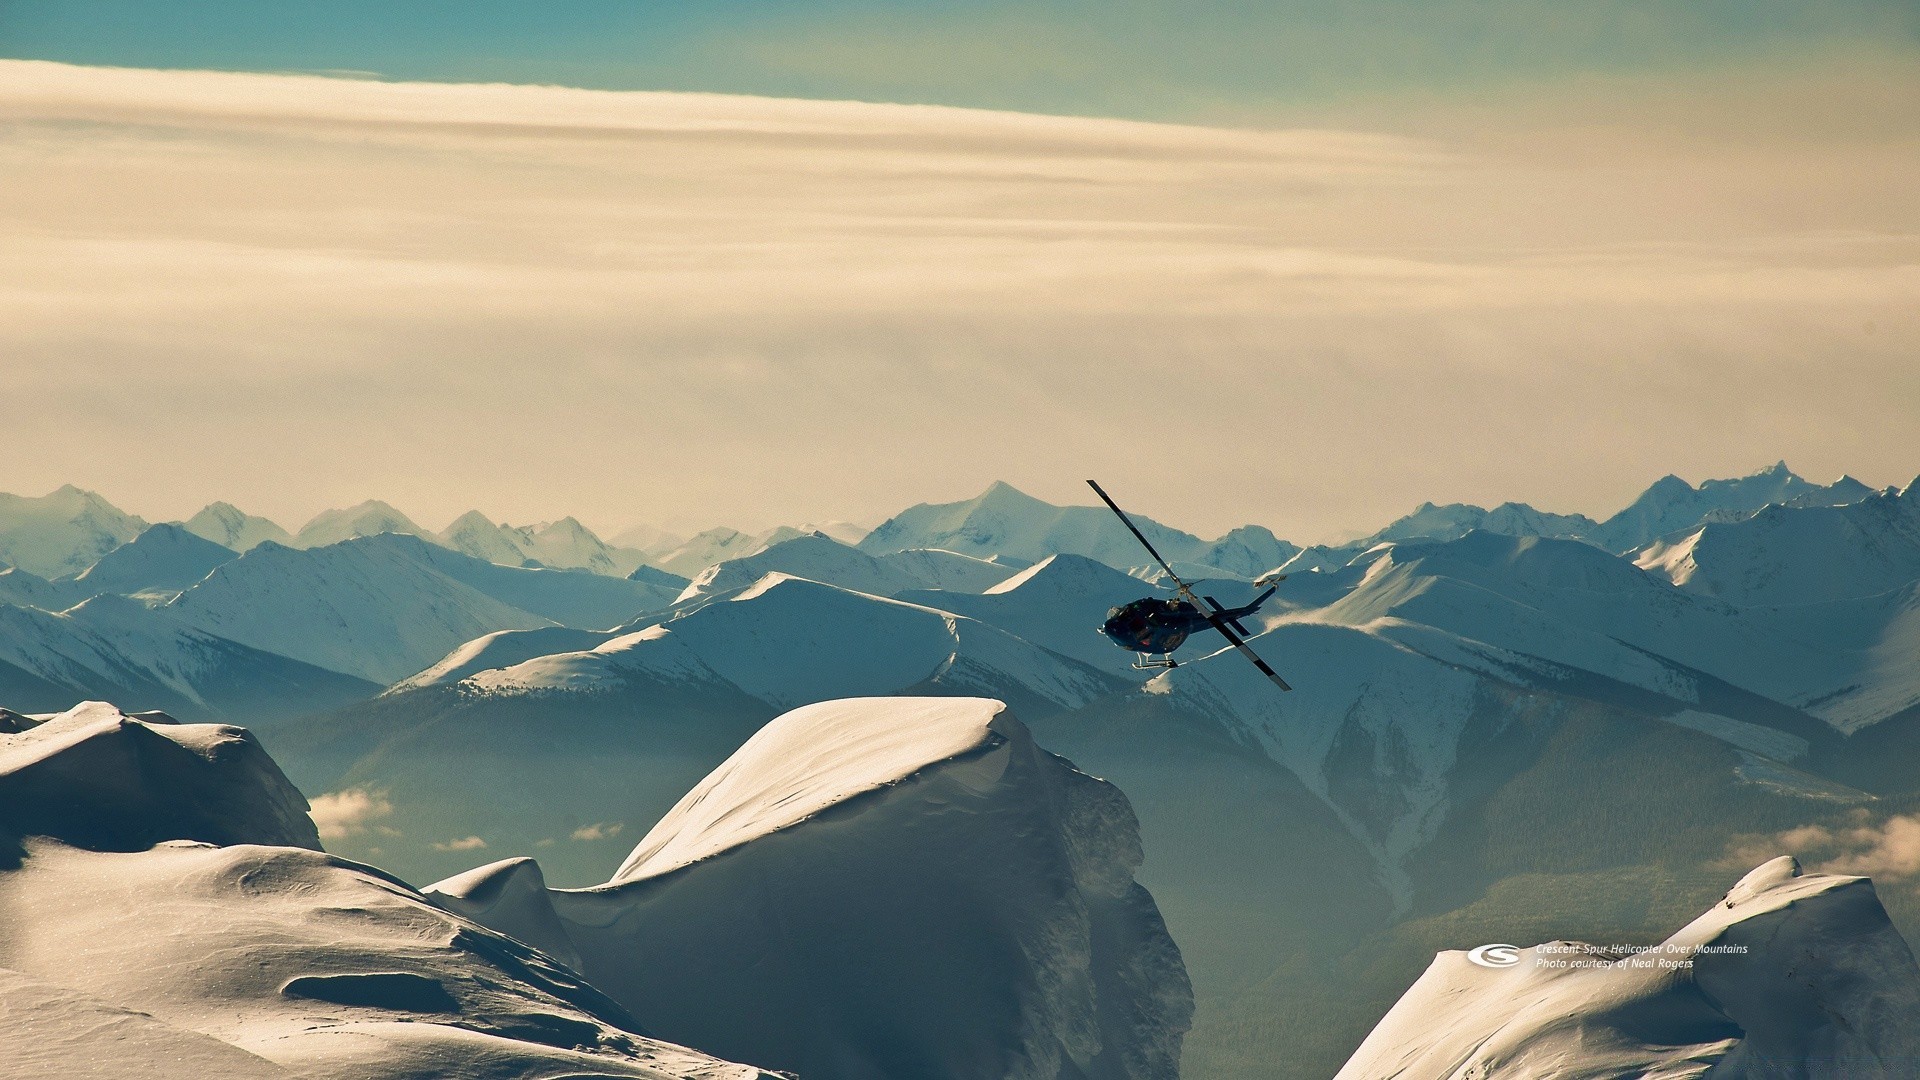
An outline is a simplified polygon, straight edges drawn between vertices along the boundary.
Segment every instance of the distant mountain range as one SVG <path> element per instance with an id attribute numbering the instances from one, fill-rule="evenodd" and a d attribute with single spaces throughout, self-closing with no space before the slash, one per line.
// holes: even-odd
<path id="1" fill-rule="evenodd" d="M 74 693 L 126 697 L 173 651 L 212 642 L 327 672 L 329 678 L 280 680 L 282 712 L 338 700 L 342 687 L 387 686 L 445 666 L 448 655 L 485 636 L 555 627 L 618 636 L 754 589 L 771 574 L 808 579 L 867 596 L 898 597 L 961 617 L 992 611 L 1015 635 L 1114 674 L 1129 673 L 1102 639 L 1078 632 L 1109 605 L 1158 578 L 1134 540 L 1103 507 L 1055 507 L 999 482 L 966 503 L 912 506 L 868 533 L 843 523 L 749 534 L 722 527 L 685 540 L 654 533 L 651 553 L 605 543 L 574 519 L 512 527 L 470 512 L 436 535 L 378 500 L 320 514 L 294 534 L 226 503 L 214 503 L 185 523 L 151 525 L 71 486 L 40 498 L 0 497 L 0 604 L 54 616 L 96 597 L 130 598 L 154 613 L 143 633 L 84 663 L 26 631 L 61 637 L 84 623 L 21 614 L 10 685 L 20 687 L 17 704 L 52 707 Z M 1140 525 L 1177 567 L 1222 591 L 1279 567 L 1296 576 L 1279 601 L 1328 622 L 1353 623 L 1361 610 L 1398 617 L 1414 599 L 1380 599 L 1408 552 L 1375 559 L 1382 546 L 1457 540 L 1471 533 L 1580 541 L 1608 573 L 1641 572 L 1600 552 L 1622 553 L 1690 593 L 1747 606 L 1804 604 L 1819 596 L 1853 605 L 1829 618 L 1904 628 L 1898 603 L 1870 599 L 1912 579 L 1894 497 L 1847 479 L 1822 487 L 1803 480 L 1781 464 L 1746 478 L 1690 485 L 1670 475 L 1604 523 L 1508 503 L 1494 509 L 1428 505 L 1351 545 L 1302 549 L 1250 524 L 1211 541 L 1142 517 Z M 1876 662 L 1844 650 L 1817 668 L 1830 683 L 1786 688 L 1761 659 L 1741 683 L 1797 701 L 1824 692 L 1822 709 L 1847 723 L 1869 723 L 1895 679 L 1842 685 Z M 162 682 L 187 696 L 164 704 L 189 711 L 259 696 L 232 683 L 241 671 L 264 679 L 271 665 L 201 664 Z M 1035 581 L 1008 583 L 1018 572 L 1052 560 Z M 1698 643 L 1729 641 L 1727 631 L 1695 629 Z M 1506 643 L 1526 621 L 1508 617 L 1509 633 L 1478 632 Z M 1899 539 L 1890 548 L 1860 539 L 1891 530 Z M 1074 630 L 1051 624 L 1055 611 L 1074 611 Z M 1083 559 L 1064 590 L 1062 559 Z M 1065 599 L 1074 590 L 1101 599 L 1093 608 Z M 1644 667 L 1623 659 L 1608 667 L 1609 677 Z M 1052 587 L 1048 604 L 1020 600 Z M 287 687 L 313 686 L 311 702 Z M 1778 657 L 1774 646 L 1746 655 Z"/>
<path id="2" fill-rule="evenodd" d="M 378 792 L 391 817 L 332 846 L 425 881 L 471 865 L 445 841 L 474 835 L 498 851 L 533 851 L 556 884 L 585 884 L 627 845 L 607 823 L 651 821 L 779 712 L 834 697 L 988 695 L 1011 703 L 1044 746 L 1117 783 L 1133 799 L 1150 857 L 1142 871 L 1187 959 L 1200 1003 L 1187 1074 L 1201 1077 L 1330 1076 L 1438 949 L 1569 934 L 1540 911 L 1586 909 L 1582 932 L 1664 937 L 1726 890 L 1715 866 L 1738 844 L 1870 835 L 1920 800 L 1920 484 L 1877 491 L 1849 479 L 1815 486 L 1780 465 L 1745 478 L 1692 485 L 1668 476 L 1606 521 L 1525 507 L 1426 506 L 1353 544 L 1302 549 L 1251 525 L 1212 540 L 1142 519 L 1156 546 L 1226 603 L 1243 602 L 1275 567 L 1289 574 L 1252 628 L 1257 647 L 1297 688 L 1284 696 L 1207 632 L 1183 649 L 1177 670 L 1142 671 L 1096 632 L 1109 607 L 1160 589 L 1135 541 L 1103 507 L 1056 507 L 999 483 L 968 502 L 910 507 L 870 532 L 791 527 L 756 537 L 726 529 L 658 542 L 642 563 L 570 522 L 521 530 L 470 515 L 433 537 L 377 502 L 324 516 L 292 537 L 218 504 L 187 525 L 148 525 L 79 490 L 0 502 L 0 550 L 24 556 L 0 575 L 0 706 L 45 713 L 94 697 L 192 719 L 248 720 L 308 793 Z M 1904 930 L 1920 927 L 1920 890 L 1886 890 L 1887 911 Z"/>

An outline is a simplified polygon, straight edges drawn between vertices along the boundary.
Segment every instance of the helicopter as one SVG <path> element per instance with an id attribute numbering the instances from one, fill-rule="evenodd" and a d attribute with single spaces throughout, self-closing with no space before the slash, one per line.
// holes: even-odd
<path id="1" fill-rule="evenodd" d="M 1264 675 L 1285 692 L 1293 688 L 1242 640 L 1251 634 L 1239 620 L 1255 614 L 1276 589 L 1271 583 L 1284 580 L 1284 575 L 1267 575 L 1258 582 L 1269 587 L 1247 605 L 1227 609 L 1211 596 L 1197 596 L 1191 585 L 1179 576 L 1134 523 L 1095 480 L 1087 482 L 1173 581 L 1178 598 L 1145 597 L 1111 609 L 1099 631 L 1116 645 L 1139 654 L 1140 660 L 1133 665 L 1138 670 L 1178 668 L 1171 654 L 1193 634 L 1211 627 L 1219 632 Z"/>

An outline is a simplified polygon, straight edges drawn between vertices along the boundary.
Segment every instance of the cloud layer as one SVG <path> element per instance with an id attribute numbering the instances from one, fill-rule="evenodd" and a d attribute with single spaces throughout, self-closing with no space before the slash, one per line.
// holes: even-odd
<path id="1" fill-rule="evenodd" d="M 1527 499 L 1552 509 L 1607 513 L 1655 475 L 1741 473 L 1784 456 L 1811 473 L 1905 479 L 1920 418 L 1920 210 L 1903 194 L 1920 159 L 1913 132 L 1730 123 L 1710 88 L 1685 90 L 1706 129 L 1691 132 L 1654 96 L 1646 112 L 1500 108 L 1412 135 L 1349 129 L 1243 131 L 917 107 L 520 87 L 369 83 L 307 77 L 122 71 L 0 61 L 0 168 L 9 178 L 0 261 L 0 378 L 9 388 L 11 436 L 36 450 L 0 463 L 0 487 L 31 492 L 76 480 L 153 517 L 185 515 L 216 496 L 286 519 L 378 495 L 432 522 L 476 506 L 513 521 L 578 513 L 597 526 L 879 517 L 915 500 L 965 497 L 999 477 L 1054 499 L 1075 499 L 1082 474 L 1120 476 L 1135 506 L 1206 532 L 1254 519 L 1298 540 L 1381 522 L 1421 499 Z"/>

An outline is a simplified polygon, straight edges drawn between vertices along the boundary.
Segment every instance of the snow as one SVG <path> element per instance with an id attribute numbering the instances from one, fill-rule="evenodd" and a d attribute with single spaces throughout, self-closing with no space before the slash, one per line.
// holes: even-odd
<path id="1" fill-rule="evenodd" d="M 1082 556 L 1055 555 L 1009 577 L 979 595 L 956 595 L 928 592 L 903 594 L 900 599 L 932 606 L 983 622 L 1109 673 L 1133 680 L 1139 677 L 1132 669 L 1133 655 L 1117 647 L 1097 632 L 1110 608 L 1160 591 L 1114 568 Z"/>
<path id="2" fill-rule="evenodd" d="M 351 539 L 388 533 L 424 536 L 430 535 L 392 506 L 377 500 L 370 500 L 349 508 L 324 511 L 303 526 L 289 546 L 300 548 L 311 548 L 332 545 Z"/>
<path id="3" fill-rule="evenodd" d="M 591 649 L 542 655 L 501 669 L 481 670 L 467 679 L 465 684 L 479 691 L 506 693 L 594 692 L 641 684 L 725 683 L 687 644 L 665 626 L 654 626 L 637 632 L 615 636 Z"/>
<path id="4" fill-rule="evenodd" d="M 702 597 L 732 593 L 748 588 L 771 572 L 835 585 L 849 590 L 884 596 L 927 586 L 929 582 L 895 566 L 889 565 L 821 533 L 811 533 L 765 547 L 752 554 L 719 562 L 694 577 L 677 599 L 680 604 Z"/>
<path id="5" fill-rule="evenodd" d="M 101 595 L 59 613 L 0 604 L 0 682 L 16 705 L 38 700 L 62 708 L 80 696 L 104 696 L 201 714 L 237 718 L 331 706 L 375 691 L 375 685 L 210 634 L 163 609 L 154 610 L 129 599 Z M 38 680 L 38 691 L 20 684 L 24 680 Z M 10 681 L 7 669 L 19 673 Z"/>
<path id="6" fill-rule="evenodd" d="M 107 1078 L 300 1077 L 306 1080 L 399 1080 L 411 1077 L 573 1076 L 751 1080 L 762 1073 L 645 1037 L 620 1007 L 545 954 L 452 914 L 381 872 L 323 854 L 305 802 L 248 732 L 232 727 L 174 724 L 162 716 L 128 716 L 109 704 L 89 702 L 0 740 L 0 909 L 7 912 L 6 963 L 0 970 L 0 1035 L 7 1043 L 6 1076 Z"/>
<path id="7" fill-rule="evenodd" d="M 950 699 L 848 699 L 807 706 L 775 719 L 690 793 L 644 838 L 611 882 L 590 890 L 549 890 L 550 910 L 538 906 L 526 864 L 495 864 L 429 888 L 480 922 L 512 933 L 549 934 L 557 922 L 590 979 L 663 1035 L 739 1059 L 833 1080 L 939 1076 L 955 1080 L 1172 1080 L 1193 1006 L 1184 968 L 1149 895 L 1132 880 L 1142 856 L 1134 815 L 1119 791 L 1043 751 L 996 700 Z"/>
<path id="8" fill-rule="evenodd" d="M 512 666 L 543 656 L 595 649 L 616 635 L 611 631 L 594 631 L 555 626 L 518 631 L 499 631 L 465 642 L 433 666 L 390 687 L 389 692 L 433 686 L 452 685 L 479 673 Z"/>
<path id="9" fill-rule="evenodd" d="M 673 549 L 649 560 L 652 564 L 670 572 L 688 578 L 695 577 L 708 567 L 731 558 L 744 557 L 766 545 L 763 537 L 749 534 L 725 527 L 719 527 L 701 532 Z"/>
<path id="10" fill-rule="evenodd" d="M 1105 506 L 1053 506 L 998 481 L 975 499 L 959 503 L 915 506 L 880 524 L 858 544 L 861 549 L 876 556 L 914 548 L 936 548 L 984 559 L 1000 553 L 1036 562 L 1054 554 L 1078 554 L 1115 567 L 1128 567 L 1140 562 L 1140 544 Z M 1248 526 L 1211 543 L 1136 514 L 1134 521 L 1166 558 L 1205 563 L 1216 557 L 1235 564 L 1221 567 L 1229 572 L 1244 566 L 1258 572 L 1276 565 L 1291 555 L 1292 547 L 1274 539 L 1268 531 Z"/>
<path id="11" fill-rule="evenodd" d="M 247 514 L 229 502 L 215 502 L 204 508 L 181 525 L 185 530 L 241 554 L 263 542 L 270 541 L 285 545 L 292 545 L 292 535 L 270 519 Z"/>
<path id="12" fill-rule="evenodd" d="M 70 584 L 57 584 L 17 567 L 0 568 L 0 603 L 37 607 L 51 611 L 60 610 L 83 598 L 76 595 L 77 590 Z"/>
<path id="13" fill-rule="evenodd" d="M 95 1078 L 162 1075 L 172 1048 L 213 1070 L 202 1076 L 296 1076 L 311 1080 L 398 1080 L 417 1077 L 575 1076 L 750 1080 L 760 1072 L 642 1036 L 631 1018 L 573 973 L 540 953 L 441 910 L 413 890 L 376 871 L 314 851 L 280 847 L 168 844 L 135 853 L 100 853 L 33 841 L 20 868 L 0 872 L 0 905 L 10 911 L 8 969 L 64 995 L 27 1014 L 41 1025 L 53 1008 L 141 1038 L 92 1046 L 61 1075 Z M 132 1024 L 114 1019 L 129 1012 L 141 1018 Z M 17 1030 L 7 1023 L 11 1056 Z"/>
<path id="14" fill-rule="evenodd" d="M 954 552 L 936 549 L 909 549 L 880 556 L 877 560 L 881 565 L 899 570 L 920 583 L 918 587 L 952 592 L 983 593 L 1004 581 L 1018 571 L 1015 567 Z"/>
<path id="15" fill-rule="evenodd" d="M 68 485 L 39 498 L 0 493 L 0 565 L 16 566 L 42 578 L 53 579 L 82 571 L 114 548 L 131 540 L 148 526 L 142 519 L 118 510 L 97 494 Z"/>
<path id="16" fill-rule="evenodd" d="M 610 537 L 608 542 L 617 547 L 639 551 L 649 558 L 663 554 L 680 546 L 686 542 L 686 538 L 654 525 L 642 524 L 627 529 Z"/>
<path id="17" fill-rule="evenodd" d="M 708 858 L 804 820 L 845 799 L 896 783 L 925 766 L 940 763 L 984 746 L 995 737 L 991 725 L 1005 707 L 997 701 L 973 698 L 935 699 L 866 698 L 822 702 L 791 711 L 756 734 L 669 813 L 643 838 L 609 882 L 615 884 L 657 876 Z"/>
<path id="18" fill-rule="evenodd" d="M 722 681 L 781 709 L 833 698 L 897 692 L 932 686 L 978 692 L 1023 693 L 1060 707 L 1076 707 L 1113 688 L 1099 673 L 992 627 L 925 606 L 903 603 L 773 572 L 725 601 L 708 604 L 655 626 L 609 640 L 591 650 L 556 654 L 473 675 L 468 683 L 480 690 L 511 693 L 594 690 L 640 682 Z"/>
<path id="19" fill-rule="evenodd" d="M 1647 952 L 1601 955 L 1576 943 L 1554 943 L 1518 951 L 1518 962 L 1502 969 L 1475 965 L 1466 952 L 1443 952 L 1356 1051 L 1336 1080 L 1610 1080 L 1615 1077 L 1837 1080 L 1896 1080 L 1920 1071 L 1920 971 L 1865 878 L 1802 874 L 1795 860 L 1782 856 L 1751 871 L 1715 907 Z"/>
<path id="20" fill-rule="evenodd" d="M 642 552 L 620 549 L 606 543 L 572 517 L 522 527 L 494 523 L 478 511 L 472 511 L 455 520 L 447 529 L 432 539 L 443 546 L 481 560 L 511 566 L 538 566 L 560 569 L 579 569 L 622 578 L 634 571 L 645 558 Z"/>
<path id="21" fill-rule="evenodd" d="M 219 568 L 165 608 L 208 633 L 384 685 L 422 670 L 462 643 L 499 629 L 527 629 L 548 624 L 549 620 L 503 603 L 422 563 L 417 552 L 398 545 L 360 541 L 303 551 L 266 543 Z"/>
<path id="22" fill-rule="evenodd" d="M 105 702 L 85 702 L 17 734 L 0 734 L 0 835 L 43 836 L 102 850 L 139 850 L 165 840 L 187 839 L 216 843 L 260 843 L 319 848 L 319 840 L 304 800 L 247 730 L 227 726 L 174 724 L 159 717 L 131 717 Z"/>
<path id="23" fill-rule="evenodd" d="M 1742 521 L 1707 524 L 1686 536 L 1654 544 L 1637 554 L 1637 564 L 1663 575 L 1688 592 L 1715 597 L 1739 606 L 1778 606 L 1808 604 L 1883 594 L 1920 578 L 1920 490 L 1910 488 L 1906 493 L 1888 491 L 1845 506 L 1771 506 Z"/>
<path id="24" fill-rule="evenodd" d="M 114 549 L 82 573 L 62 582 L 71 586 L 79 596 L 148 594 L 168 599 L 201 580 L 215 568 L 237 557 L 236 552 L 170 523 L 151 526 L 129 542 Z"/>
<path id="25" fill-rule="evenodd" d="M 1627 507 L 1602 524 L 1598 535 L 1602 546 L 1618 554 L 1634 550 L 1661 538 L 1689 530 L 1709 520 L 1733 521 L 1745 518 L 1771 504 L 1836 505 L 1856 501 L 1871 491 L 1849 476 L 1825 487 L 1813 484 L 1793 473 L 1783 461 L 1746 477 L 1705 481 L 1697 488 L 1673 475 L 1664 476 Z"/>

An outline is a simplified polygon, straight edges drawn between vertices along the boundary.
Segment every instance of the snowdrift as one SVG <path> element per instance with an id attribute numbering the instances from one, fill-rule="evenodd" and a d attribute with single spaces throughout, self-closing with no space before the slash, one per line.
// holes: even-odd
<path id="1" fill-rule="evenodd" d="M 1118 790 L 1039 748 L 1000 702 L 973 698 L 826 701 L 789 712 L 768 725 L 696 788 L 643 839 L 610 882 L 592 890 L 541 892 L 537 869 L 523 859 L 496 864 L 428 888 L 429 896 L 487 926 L 579 958 L 586 976 L 665 1037 L 816 1080 L 1174 1078 L 1193 999 L 1182 962 L 1151 898 L 1132 878 L 1143 857 L 1132 811 Z"/>
<path id="2" fill-rule="evenodd" d="M 305 800 L 247 730 L 215 725 L 180 725 L 158 712 L 131 717 L 102 702 L 88 702 L 36 724 L 0 724 L 0 836 L 42 836 L 98 850 L 137 851 L 171 839 L 221 844 L 263 844 L 318 849 L 321 844 Z"/>
<path id="3" fill-rule="evenodd" d="M 1355 1053 L 1335 1080 L 1599 1080 L 1629 1076 L 1675 1080 L 1707 1076 L 1722 1080 L 1892 1080 L 1920 1075 L 1920 969 L 1865 878 L 1803 874 L 1794 859 L 1782 856 L 1747 874 L 1719 904 L 1654 949 L 1636 954 L 1603 954 L 1563 941 L 1521 950 L 1442 953 Z"/>
<path id="4" fill-rule="evenodd" d="M 516 1077 L 622 1077 L 751 1080 L 762 1073 L 645 1037 L 625 1011 L 547 955 L 464 920 L 380 872 L 320 853 L 304 802 L 246 732 L 226 727 L 173 725 L 161 716 L 130 717 L 97 702 L 30 726 L 16 715 L 0 739 L 0 836 L 12 835 L 0 857 L 0 926 L 4 927 L 5 967 L 0 969 L 0 1031 L 8 1079 L 298 1077 L 308 1080 Z"/>

